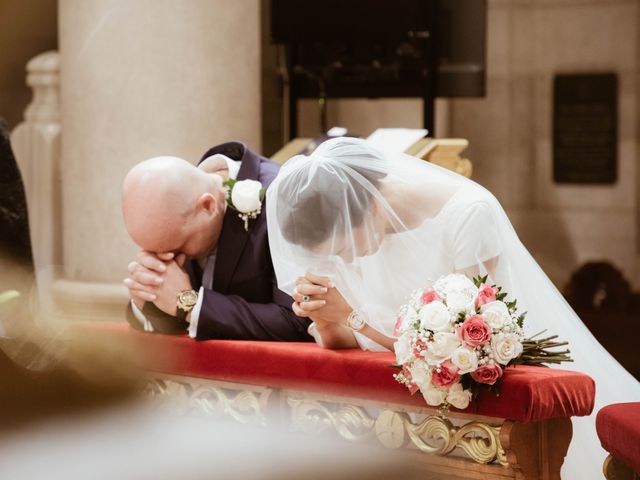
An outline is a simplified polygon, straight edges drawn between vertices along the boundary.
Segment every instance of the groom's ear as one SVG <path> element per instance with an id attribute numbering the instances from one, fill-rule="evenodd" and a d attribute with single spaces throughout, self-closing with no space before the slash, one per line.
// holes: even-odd
<path id="1" fill-rule="evenodd" d="M 203 194 L 198 198 L 197 205 L 197 209 L 200 211 L 204 211 L 209 214 L 213 215 L 217 214 L 220 209 L 220 204 L 212 194 L 207 192 Z"/>

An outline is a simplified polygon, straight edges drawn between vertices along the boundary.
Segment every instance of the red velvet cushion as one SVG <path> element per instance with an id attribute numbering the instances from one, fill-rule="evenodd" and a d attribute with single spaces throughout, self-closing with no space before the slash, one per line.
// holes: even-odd
<path id="1" fill-rule="evenodd" d="M 640 402 L 635 403 L 625 403 L 608 405 L 599 411 L 596 418 L 596 428 L 603 448 L 636 472 L 640 474 Z"/>
<path id="2" fill-rule="evenodd" d="M 420 394 L 411 396 L 406 388 L 397 383 L 392 375 L 397 371 L 389 367 L 394 363 L 394 354 L 356 350 L 342 350 L 338 351 L 323 349 L 312 343 L 300 343 L 212 340 L 199 342 L 183 336 L 152 335 L 136 331 L 123 324 L 83 324 L 76 331 L 95 332 L 104 338 L 112 336 L 114 341 L 131 343 L 136 353 L 136 360 L 142 368 L 163 373 L 215 379 L 234 382 L 311 391 L 419 406 L 427 406 Z M 503 377 L 500 397 L 484 391 L 467 410 L 477 414 L 528 422 L 554 418 L 589 415 L 594 406 L 595 386 L 593 380 L 583 373 L 538 367 L 519 366 L 507 370 Z"/>

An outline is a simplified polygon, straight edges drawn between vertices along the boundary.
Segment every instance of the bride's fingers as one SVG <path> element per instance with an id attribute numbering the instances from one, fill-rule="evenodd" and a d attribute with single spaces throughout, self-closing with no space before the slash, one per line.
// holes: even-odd
<path id="1" fill-rule="evenodd" d="M 323 276 L 315 275 L 308 272 L 305 275 L 306 280 L 314 284 L 320 285 L 325 287 L 328 288 L 333 288 L 334 286 L 333 282 L 327 277 Z"/>
<path id="2" fill-rule="evenodd" d="M 292 309 L 295 315 L 299 317 L 308 317 L 309 313 L 307 312 L 299 306 L 298 302 L 294 302 L 292 305 Z"/>
<path id="3" fill-rule="evenodd" d="M 315 295 L 323 295 L 328 292 L 328 288 L 320 285 L 308 284 L 301 284 L 296 287 L 295 290 L 296 293 L 302 295 L 306 295 L 310 296 Z"/>
<path id="4" fill-rule="evenodd" d="M 296 280 L 296 284 L 297 286 L 305 284 L 311 284 L 311 282 L 304 277 L 297 277 Z"/>
<path id="5" fill-rule="evenodd" d="M 325 306 L 327 301 L 323 300 L 309 300 L 311 301 L 307 301 L 297 302 L 300 307 L 305 311 L 307 312 L 311 312 L 319 309 Z"/>
<path id="6" fill-rule="evenodd" d="M 292 297 L 296 303 L 302 304 L 302 308 L 306 308 L 308 304 L 313 304 L 314 302 L 318 302 L 322 301 L 326 305 L 326 301 L 324 296 L 318 295 L 314 295 L 314 296 L 298 293 L 294 291 Z"/>

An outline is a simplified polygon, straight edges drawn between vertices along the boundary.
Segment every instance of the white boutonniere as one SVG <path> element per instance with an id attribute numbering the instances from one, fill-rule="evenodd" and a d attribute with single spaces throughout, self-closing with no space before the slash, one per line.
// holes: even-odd
<path id="1" fill-rule="evenodd" d="M 265 195 L 265 190 L 260 182 L 255 180 L 239 180 L 229 179 L 223 183 L 227 192 L 226 197 L 227 205 L 234 210 L 238 212 L 238 216 L 244 221 L 244 225 L 245 231 L 248 231 L 249 219 L 255 219 L 261 213 L 262 205 Z"/>

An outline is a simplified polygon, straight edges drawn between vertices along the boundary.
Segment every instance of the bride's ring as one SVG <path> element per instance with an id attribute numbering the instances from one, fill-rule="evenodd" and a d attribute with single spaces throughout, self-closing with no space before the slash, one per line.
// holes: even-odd
<path id="1" fill-rule="evenodd" d="M 302 297 L 302 301 L 305 302 L 309 302 L 310 300 L 310 296 L 308 295 L 303 295 Z"/>

